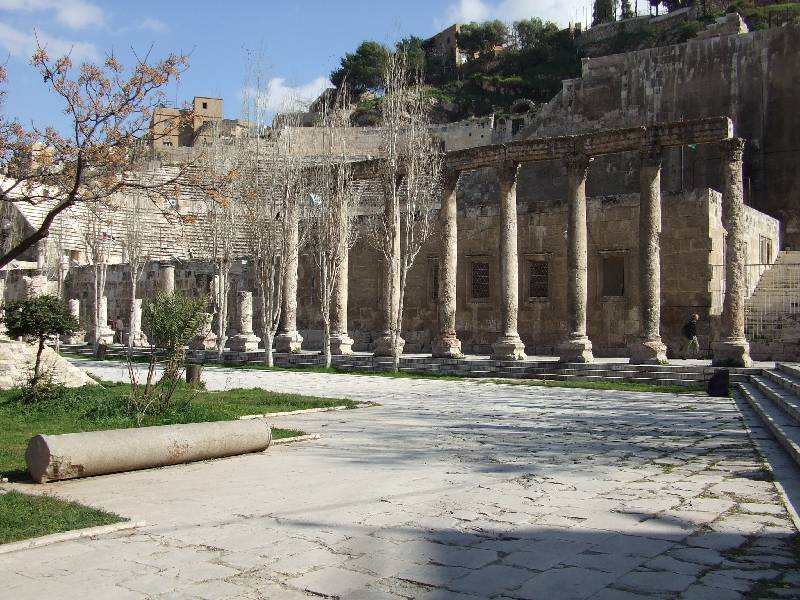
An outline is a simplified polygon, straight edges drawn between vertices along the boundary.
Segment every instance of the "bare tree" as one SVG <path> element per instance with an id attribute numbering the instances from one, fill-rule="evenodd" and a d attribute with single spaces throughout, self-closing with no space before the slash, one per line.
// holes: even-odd
<path id="1" fill-rule="evenodd" d="M 257 285 L 261 311 L 261 334 L 265 350 L 264 358 L 266 366 L 273 366 L 273 343 L 280 321 L 289 244 L 298 243 L 287 233 L 302 187 L 302 165 L 299 156 L 293 152 L 291 126 L 296 124 L 290 112 L 282 119 L 283 129 L 278 136 L 267 127 L 267 91 L 260 67 L 260 61 L 256 58 L 251 66 L 253 70 L 249 84 L 244 113 L 247 129 L 240 141 L 239 177 L 237 182 L 246 217 L 248 245 L 251 257 L 252 272 Z"/>
<path id="2" fill-rule="evenodd" d="M 408 274 L 423 246 L 435 228 L 434 216 L 438 201 L 443 161 L 443 155 L 440 142 L 430 134 L 430 104 L 424 93 L 421 73 L 409 72 L 406 55 L 399 50 L 387 59 L 384 75 L 384 88 L 386 92 L 382 102 L 382 127 L 384 160 L 380 162 L 380 180 L 384 196 L 384 212 L 368 229 L 369 239 L 383 256 L 386 286 L 384 297 L 384 310 L 387 322 L 384 335 L 388 337 L 394 370 L 398 370 L 403 347 L 402 328 L 405 292 Z"/>
<path id="3" fill-rule="evenodd" d="M 92 266 L 93 302 L 93 308 L 91 322 L 91 342 L 96 353 L 107 326 L 106 315 L 101 314 L 101 300 L 105 294 L 107 271 L 113 238 L 113 222 L 105 206 L 99 204 L 94 206 L 85 205 L 85 217 L 83 233 L 84 252 L 87 262 Z"/>
<path id="4" fill-rule="evenodd" d="M 148 55 L 134 58 L 135 65 L 128 72 L 112 53 L 101 65 L 83 63 L 76 75 L 69 55 L 52 60 L 40 46 L 32 58 L 32 65 L 38 70 L 47 86 L 64 104 L 69 130 L 63 135 L 52 128 L 25 127 L 0 115 L 0 165 L 6 173 L 0 180 L 0 200 L 5 206 L 23 203 L 44 206 L 47 213 L 39 226 L 13 240 L 0 255 L 0 268 L 19 257 L 46 237 L 56 218 L 66 210 L 84 203 L 94 205 L 105 202 L 117 193 L 133 188 L 156 190 L 164 186 L 164 181 L 149 182 L 130 179 L 122 176 L 140 156 L 144 138 L 148 137 L 155 109 L 163 100 L 163 88 L 181 75 L 188 65 L 187 57 L 174 54 L 159 62 L 151 63 Z M 187 165 L 182 165 L 172 179 L 172 183 L 180 179 Z M 5 83 L 5 70 L 0 67 L 0 84 Z M 169 123 L 166 130 L 181 125 Z"/>
<path id="5" fill-rule="evenodd" d="M 212 131 L 211 144 L 204 150 L 204 168 L 199 176 L 214 181 L 224 181 L 223 185 L 210 187 L 205 193 L 205 203 L 210 235 L 208 251 L 214 274 L 211 289 L 212 310 L 216 317 L 217 350 L 219 357 L 223 354 L 227 340 L 228 308 L 228 298 L 230 290 L 230 275 L 235 255 L 235 245 L 241 234 L 241 208 L 234 186 L 239 174 L 236 167 L 237 156 L 236 149 L 223 138 L 220 131 Z"/>
<path id="6" fill-rule="evenodd" d="M 308 172 L 310 177 L 309 188 L 303 222 L 307 249 L 313 260 L 316 272 L 316 289 L 323 329 L 323 354 L 326 368 L 331 367 L 331 310 L 334 292 L 344 258 L 356 239 L 356 216 L 357 194 L 352 179 L 352 170 L 349 164 L 348 150 L 343 132 L 349 123 L 349 115 L 344 101 L 340 96 L 334 105 L 325 107 L 322 114 L 323 140 L 323 154 L 317 158 L 317 162 Z"/>
<path id="7" fill-rule="evenodd" d="M 143 221 L 145 206 L 145 200 L 140 193 L 135 193 L 129 200 L 122 213 L 123 220 L 122 229 L 122 243 L 124 254 L 124 260 L 128 265 L 128 273 L 130 281 L 131 296 L 129 310 L 129 326 L 128 344 L 129 352 L 137 342 L 135 338 L 137 334 L 141 337 L 141 331 L 136 331 L 135 326 L 141 327 L 141 321 L 135 317 L 138 281 L 149 259 L 149 253 L 144 238 L 144 231 L 145 225 Z"/>

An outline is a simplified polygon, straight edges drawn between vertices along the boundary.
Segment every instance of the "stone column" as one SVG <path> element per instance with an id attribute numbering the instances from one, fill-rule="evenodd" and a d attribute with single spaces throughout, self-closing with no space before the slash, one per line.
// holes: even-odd
<path id="1" fill-rule="evenodd" d="M 713 362 L 714 366 L 747 367 L 752 365 L 749 344 L 744 335 L 746 283 L 745 275 L 746 255 L 745 222 L 743 191 L 742 164 L 745 141 L 740 138 L 735 138 L 722 143 L 722 223 L 727 233 L 725 263 L 725 293 L 721 318 L 721 335 L 719 341 L 713 345 Z"/>
<path id="2" fill-rule="evenodd" d="M 69 335 L 63 336 L 61 338 L 62 343 L 69 345 L 81 345 L 85 343 L 85 331 L 78 329 Z M 80 324 L 80 299 L 70 299 L 68 302 L 68 308 L 69 312 L 75 319 Z"/>
<path id="3" fill-rule="evenodd" d="M 131 321 L 128 334 L 128 338 L 126 341 L 131 347 L 147 347 L 150 345 L 147 337 L 142 330 L 142 299 L 134 299 L 133 311 L 131 315 Z"/>
<path id="4" fill-rule="evenodd" d="M 161 288 L 162 293 L 174 294 L 175 290 L 175 266 L 171 263 L 162 263 L 160 266 Z"/>
<path id="5" fill-rule="evenodd" d="M 660 245 L 661 219 L 661 198 L 660 181 L 662 156 L 660 148 L 651 148 L 641 152 L 640 180 L 639 231 L 639 309 L 640 331 L 639 338 L 630 345 L 630 364 L 667 364 L 666 347 L 662 342 L 660 335 Z"/>
<path id="6" fill-rule="evenodd" d="M 456 188 L 460 172 L 451 171 L 444 174 L 441 206 L 439 214 L 440 231 L 440 247 L 438 269 L 438 297 L 439 331 L 433 342 L 432 349 L 433 356 L 439 358 L 453 358 L 462 356 L 461 343 L 457 336 L 456 327 L 457 295 L 457 197 Z"/>
<path id="7" fill-rule="evenodd" d="M 396 319 L 399 307 L 401 245 L 399 209 L 395 207 L 393 196 L 387 185 L 384 185 L 384 218 L 390 229 L 388 233 L 388 242 L 389 246 L 386 258 L 384 262 L 382 308 L 384 329 L 377 340 L 374 352 L 374 356 L 392 356 L 391 332 L 396 325 Z M 404 338 L 398 338 L 399 353 L 402 354 L 405 342 Z M 400 180 L 395 182 L 396 189 L 400 188 Z"/>
<path id="8" fill-rule="evenodd" d="M 114 341 L 114 331 L 108 325 L 108 300 L 106 296 L 99 297 L 99 309 L 95 315 L 98 321 L 97 326 L 91 333 L 89 337 L 92 343 L 111 345 Z M 95 335 L 98 335 L 95 341 Z"/>
<path id="9" fill-rule="evenodd" d="M 522 360 L 526 358 L 524 347 L 517 330 L 519 297 L 518 270 L 518 249 L 516 195 L 517 176 L 520 163 L 505 161 L 497 169 L 500 193 L 500 208 L 499 245 L 501 272 L 501 312 L 502 334 L 493 345 L 492 360 Z"/>
<path id="10" fill-rule="evenodd" d="M 297 330 L 297 290 L 299 253 L 299 223 L 296 202 L 290 202 L 287 207 L 288 214 L 287 218 L 288 228 L 286 233 L 287 239 L 286 269 L 284 275 L 283 303 L 281 313 L 279 331 L 275 338 L 275 350 L 282 353 L 299 352 L 302 346 L 303 338 Z"/>
<path id="11" fill-rule="evenodd" d="M 239 312 L 238 329 L 238 333 L 229 339 L 229 348 L 233 351 L 244 352 L 257 351 L 260 338 L 254 335 L 253 326 L 253 301 L 252 292 L 246 291 L 240 291 L 237 295 Z"/>
<path id="12" fill-rule="evenodd" d="M 593 362 L 592 345 L 587 335 L 587 244 L 586 193 L 585 188 L 589 162 L 588 156 L 581 154 L 572 154 L 565 158 L 568 182 L 567 275 L 567 313 L 568 335 L 559 347 L 561 362 Z"/>
<path id="13" fill-rule="evenodd" d="M 333 292 L 331 311 L 331 328 L 330 351 L 332 355 L 347 355 L 352 354 L 352 347 L 354 340 L 348 336 L 348 303 L 349 283 L 348 279 L 349 269 L 348 265 L 349 251 L 346 245 L 342 251 L 341 263 Z"/>

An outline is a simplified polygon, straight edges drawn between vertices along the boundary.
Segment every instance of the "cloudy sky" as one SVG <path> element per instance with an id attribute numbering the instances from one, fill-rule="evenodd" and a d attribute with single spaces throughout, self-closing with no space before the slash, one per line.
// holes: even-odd
<path id="1" fill-rule="evenodd" d="M 225 99 L 225 115 L 232 118 L 239 114 L 248 50 L 262 55 L 268 84 L 270 108 L 281 107 L 288 97 L 314 98 L 328 83 L 328 77 L 345 52 L 351 51 L 365 38 L 388 44 L 406 35 L 429 36 L 455 22 L 479 21 L 497 18 L 508 22 L 535 16 L 566 25 L 570 20 L 583 22 L 591 13 L 591 0 L 402 0 L 396 3 L 377 0 L 227 0 L 197 0 L 193 2 L 150 0 L 125 1 L 79 0 L 0 0 L 0 52 L 9 74 L 4 113 L 38 125 L 59 124 L 60 107 L 28 63 L 37 39 L 53 54 L 69 52 L 76 62 L 100 60 L 112 50 L 124 63 L 134 52 L 159 57 L 174 51 L 190 54 L 191 67 L 179 83 L 168 89 L 170 99 L 179 103 L 196 95 L 217 96 Z"/>

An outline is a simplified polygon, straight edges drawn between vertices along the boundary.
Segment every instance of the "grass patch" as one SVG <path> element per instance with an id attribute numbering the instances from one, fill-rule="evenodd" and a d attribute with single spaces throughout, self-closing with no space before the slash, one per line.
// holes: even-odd
<path id="1" fill-rule="evenodd" d="M 19 390 L 0 391 L 0 473 L 15 479 L 27 477 L 24 454 L 29 439 L 36 434 L 55 434 L 136 427 L 136 418 L 127 412 L 127 397 L 130 390 L 129 384 L 103 382 L 103 386 L 88 386 L 72 389 L 63 389 L 51 399 L 37 404 L 21 403 Z M 144 426 L 231 420 L 246 415 L 338 406 L 356 407 L 360 404 L 353 401 L 270 392 L 257 389 L 238 389 L 222 392 L 213 392 L 182 385 L 176 390 L 171 409 L 165 415 L 151 415 L 145 418 Z M 272 431 L 275 439 L 302 435 L 302 431 L 276 429 Z"/>
<path id="2" fill-rule="evenodd" d="M 0 495 L 0 545 L 34 537 L 98 526 L 113 524 L 126 520 L 115 514 L 92 508 L 73 502 L 66 501 L 50 496 L 35 496 L 11 491 Z"/>

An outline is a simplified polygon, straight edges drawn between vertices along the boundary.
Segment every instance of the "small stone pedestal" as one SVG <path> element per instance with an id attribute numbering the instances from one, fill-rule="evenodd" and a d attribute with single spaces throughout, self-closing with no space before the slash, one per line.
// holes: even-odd
<path id="1" fill-rule="evenodd" d="M 747 368 L 752 367 L 752 360 L 750 356 L 750 349 L 748 341 L 744 338 L 728 338 L 714 344 L 712 348 L 713 352 L 712 366 L 736 367 Z"/>
<path id="2" fill-rule="evenodd" d="M 252 293 L 247 291 L 238 292 L 239 310 L 239 333 L 230 338 L 228 342 L 228 346 L 232 351 L 243 352 L 257 351 L 260 338 L 254 335 L 252 322 L 253 318 Z"/>
<path id="3" fill-rule="evenodd" d="M 330 340 L 330 353 L 333 355 L 349 355 L 353 353 L 352 346 L 355 341 L 346 334 L 348 333 L 340 333 L 338 334 L 332 334 Z"/>
<path id="4" fill-rule="evenodd" d="M 641 338 L 629 345 L 630 359 L 630 364 L 667 364 L 666 345 L 662 343 L 660 338 L 652 339 Z"/>
<path id="5" fill-rule="evenodd" d="M 218 337 L 213 331 L 212 326 L 213 315 L 209 313 L 204 313 L 203 324 L 196 334 L 189 342 L 188 346 L 190 350 L 202 350 L 204 351 L 216 349 Z"/>
<path id="6" fill-rule="evenodd" d="M 568 339 L 559 346 L 560 362 L 569 363 L 590 363 L 594 361 L 592 350 L 592 344 L 588 337 L 584 336 L 572 337 Z"/>
<path id="7" fill-rule="evenodd" d="M 524 344 L 518 335 L 516 336 L 504 336 L 498 339 L 493 345 L 493 353 L 491 357 L 492 360 L 504 360 L 508 361 L 521 360 L 525 360 L 527 357 L 524 350 Z"/>

